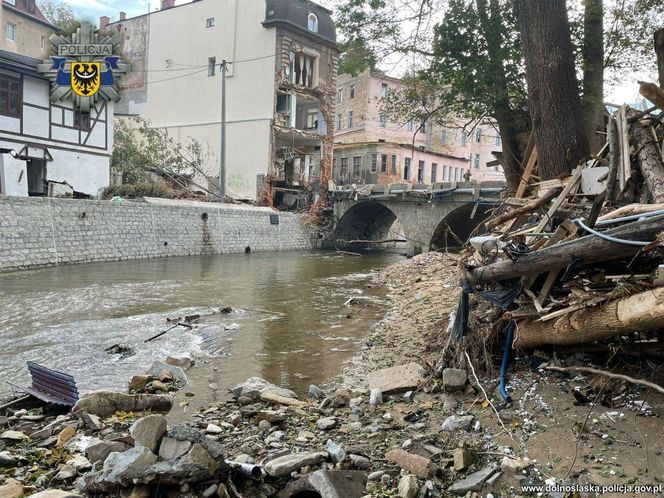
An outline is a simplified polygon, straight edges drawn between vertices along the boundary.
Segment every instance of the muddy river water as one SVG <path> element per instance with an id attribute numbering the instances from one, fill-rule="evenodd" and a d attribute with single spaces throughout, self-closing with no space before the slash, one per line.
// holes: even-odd
<path id="1" fill-rule="evenodd" d="M 400 255 L 381 253 L 359 257 L 325 252 L 288 252 L 161 259 L 70 266 L 0 275 L 0 395 L 11 391 L 5 380 L 21 385 L 29 381 L 25 364 L 28 359 L 74 375 L 81 391 L 105 388 L 124 389 L 132 375 L 144 372 L 154 360 L 162 360 L 169 356 L 188 356 L 215 371 L 214 377 L 227 387 L 255 374 L 303 393 L 312 382 L 322 384 L 341 373 L 342 365 L 362 347 L 370 328 L 386 312 L 385 289 L 371 285 L 371 273 L 402 259 Z M 178 327 L 147 345 L 144 340 L 168 328 L 167 318 L 192 314 L 204 314 L 193 331 Z M 128 346 L 132 351 L 124 355 L 106 353 L 105 349 L 117 344 Z M 210 313 L 226 306 L 234 308 L 230 314 Z M 354 296 L 359 304 L 349 306 L 344 304 Z"/>

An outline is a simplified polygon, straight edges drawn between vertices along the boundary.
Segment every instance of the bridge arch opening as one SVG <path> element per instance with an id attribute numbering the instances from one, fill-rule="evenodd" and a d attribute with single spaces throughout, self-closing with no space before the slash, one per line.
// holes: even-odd
<path id="1" fill-rule="evenodd" d="M 402 240 L 403 236 L 400 223 L 395 213 L 384 205 L 377 202 L 362 202 L 354 205 L 347 210 L 338 221 L 332 239 L 334 246 L 341 249 L 384 249 L 395 247 L 396 243 L 387 243 L 383 241 L 394 239 Z M 382 241 L 382 243 L 360 242 L 356 241 Z"/>
<path id="2" fill-rule="evenodd" d="M 447 214 L 437 226 L 431 238 L 429 250 L 434 251 L 449 249 L 459 249 L 470 237 L 477 228 L 484 223 L 488 217 L 489 211 L 494 206 L 488 203 L 482 204 L 468 203 L 470 204 L 464 204 Z"/>

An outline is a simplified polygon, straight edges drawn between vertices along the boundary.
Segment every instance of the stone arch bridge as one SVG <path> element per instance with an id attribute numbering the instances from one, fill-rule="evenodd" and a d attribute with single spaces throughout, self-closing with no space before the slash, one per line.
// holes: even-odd
<path id="1" fill-rule="evenodd" d="M 505 185 L 501 182 L 468 182 L 464 183 L 438 183 L 430 187 L 405 184 L 393 184 L 387 187 L 371 185 L 348 187 L 336 191 L 334 195 L 334 230 L 329 242 L 333 247 L 350 250 L 356 249 L 385 247 L 385 243 L 357 242 L 349 241 L 382 241 L 395 239 L 404 240 L 410 255 L 446 247 L 460 247 L 458 239 L 465 242 L 478 225 L 485 221 L 491 208 L 496 205 Z"/>

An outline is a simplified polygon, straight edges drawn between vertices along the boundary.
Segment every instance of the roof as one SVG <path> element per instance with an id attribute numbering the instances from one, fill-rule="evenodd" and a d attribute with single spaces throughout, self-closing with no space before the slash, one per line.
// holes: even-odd
<path id="1" fill-rule="evenodd" d="M 331 11 L 309 0 L 265 0 L 266 4 L 266 18 L 263 24 L 264 27 L 279 26 L 294 29 L 300 32 L 308 35 L 330 44 L 336 46 L 336 32 Z M 313 32 L 308 29 L 308 18 L 311 13 L 315 14 L 318 19 L 318 32 Z"/>
<path id="2" fill-rule="evenodd" d="M 34 21 L 56 30 L 59 28 L 51 23 L 44 15 L 34 0 L 15 0 L 14 5 L 13 5 L 5 0 L 2 0 L 2 7 L 15 12 Z M 32 4 L 32 8 L 28 7 Z"/>
<path id="3" fill-rule="evenodd" d="M 41 79 L 46 79 L 42 74 L 37 71 L 37 65 L 44 62 L 42 60 L 11 52 L 0 50 L 0 68 L 3 69 L 17 72 Z"/>

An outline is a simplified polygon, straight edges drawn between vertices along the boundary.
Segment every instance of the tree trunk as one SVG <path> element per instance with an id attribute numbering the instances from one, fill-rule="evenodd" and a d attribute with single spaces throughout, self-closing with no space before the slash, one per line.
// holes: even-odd
<path id="1" fill-rule="evenodd" d="M 616 190 L 616 186 L 618 178 L 618 171 L 620 167 L 620 150 L 617 124 L 614 117 L 610 115 L 607 127 L 607 132 L 609 144 L 609 170 L 607 183 L 608 203 L 614 203 L 617 195 Z"/>
<path id="2" fill-rule="evenodd" d="M 654 37 L 654 46 L 656 54 L 657 59 L 658 71 L 659 83 L 660 87 L 664 89 L 664 27 L 655 32 Z"/>
<path id="3" fill-rule="evenodd" d="M 540 207 L 546 205 L 555 197 L 559 194 L 561 189 L 550 189 L 544 193 L 541 197 L 539 197 L 525 205 L 515 209 L 513 209 L 489 221 L 485 225 L 486 229 L 490 231 L 494 228 L 512 219 L 531 213 Z"/>
<path id="4" fill-rule="evenodd" d="M 641 251 L 644 247 L 619 243 L 606 240 L 594 235 L 589 235 L 575 240 L 559 244 L 528 254 L 519 257 L 517 261 L 505 260 L 474 269 L 467 274 L 468 280 L 473 284 L 477 284 L 501 281 L 522 277 L 528 275 L 537 275 L 547 271 L 564 268 L 577 257 L 582 264 L 604 261 L 631 256 Z M 648 242 L 654 240 L 664 229 L 664 215 L 659 215 L 640 221 L 633 222 L 602 233 L 620 239 Z"/>
<path id="5" fill-rule="evenodd" d="M 603 0 L 586 0 L 584 14 L 584 36 L 582 53 L 583 57 L 583 107 L 584 125 L 591 154 L 597 154 L 603 146 L 605 141 L 597 131 L 605 131 L 604 116 L 604 54 L 603 31 Z"/>
<path id="6" fill-rule="evenodd" d="M 519 159 L 515 156 L 519 154 L 519 146 L 514 121 L 515 116 L 508 102 L 504 100 L 499 102 L 494 102 L 494 116 L 498 125 L 502 143 L 502 148 L 503 168 L 507 184 L 510 191 L 515 192 L 518 188 L 523 171 Z"/>
<path id="7" fill-rule="evenodd" d="M 626 335 L 633 332 L 655 330 L 664 327 L 664 287 L 660 287 L 645 292 L 611 302 L 606 305 L 580 310 L 561 317 L 554 322 L 528 321 L 519 323 L 514 346 L 518 349 L 530 349 L 544 345 L 559 345 L 582 344 L 621 335 Z"/>
<path id="8" fill-rule="evenodd" d="M 579 90 L 575 69 L 565 0 L 515 0 L 515 10 L 522 34 L 529 98 L 529 107 L 538 153 L 538 169 L 540 180 L 548 180 L 569 174 L 589 153 L 588 144 L 584 130 Z"/>
<path id="9" fill-rule="evenodd" d="M 637 160 L 643 177 L 648 188 L 652 203 L 664 203 L 664 164 L 658 146 L 649 130 L 638 121 L 634 121 L 629 127 L 630 138 L 637 153 Z"/>

